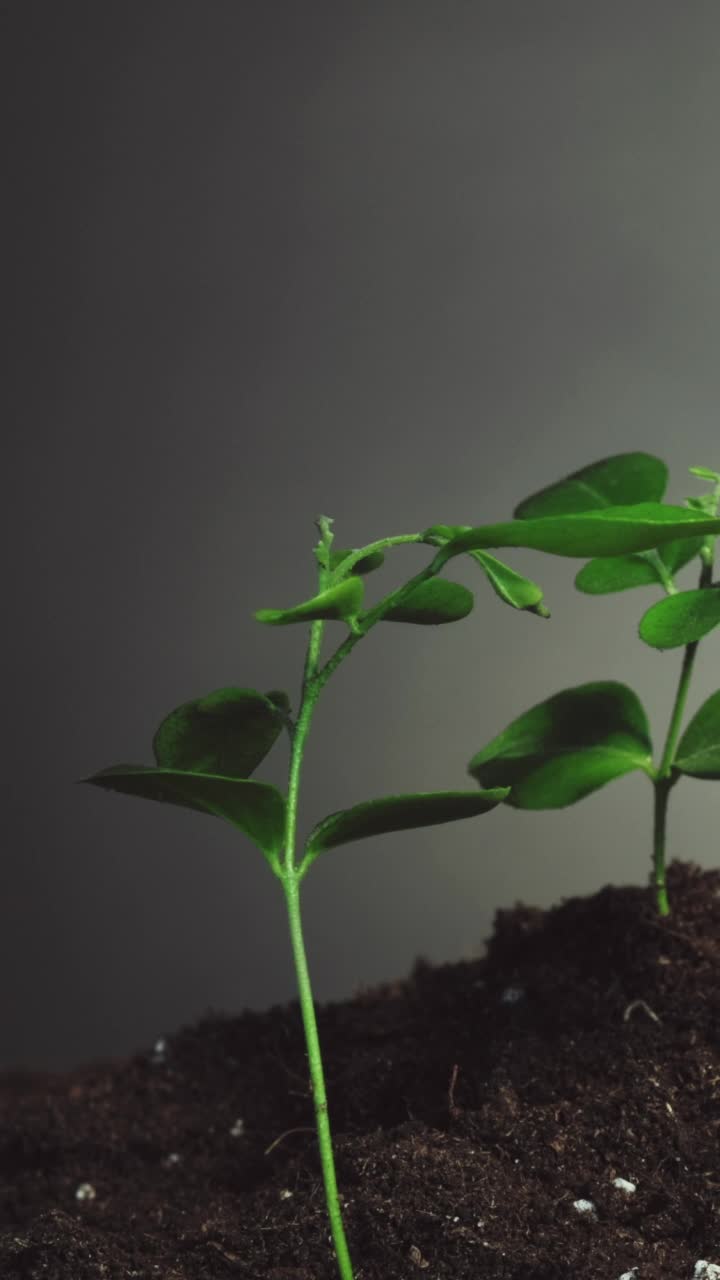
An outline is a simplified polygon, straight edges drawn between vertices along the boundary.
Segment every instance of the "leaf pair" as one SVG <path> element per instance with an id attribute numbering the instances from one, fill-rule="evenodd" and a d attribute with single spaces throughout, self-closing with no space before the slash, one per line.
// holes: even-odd
<path id="1" fill-rule="evenodd" d="M 611 781 L 637 769 L 653 777 L 652 746 L 646 714 L 635 692 L 618 682 L 596 682 L 561 691 L 521 715 L 471 759 L 468 770 L 484 787 L 511 786 L 507 804 L 520 809 L 549 809 L 569 806 Z M 673 765 L 675 771 L 699 778 L 720 778 L 720 692 L 711 696 L 691 720 L 679 743 Z"/>
<path id="2" fill-rule="evenodd" d="M 249 689 L 225 688 L 179 706 L 164 719 L 152 739 L 156 765 L 119 764 L 81 780 L 110 790 L 185 807 L 226 819 L 252 839 L 277 871 L 285 837 L 286 813 L 285 799 L 276 787 L 248 778 L 265 757 L 288 719 L 289 703 L 286 694 L 275 692 L 265 695 Z M 344 843 L 374 835 L 472 817 L 489 811 L 506 798 L 510 791 L 504 787 L 482 791 L 421 793 L 386 797 L 331 814 L 317 824 L 306 843 L 306 865 L 320 853 Z"/>

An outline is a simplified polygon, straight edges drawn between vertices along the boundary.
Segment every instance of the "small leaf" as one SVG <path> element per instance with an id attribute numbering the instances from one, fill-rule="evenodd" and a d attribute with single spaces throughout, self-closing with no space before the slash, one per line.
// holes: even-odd
<path id="1" fill-rule="evenodd" d="M 610 556 L 649 549 L 676 538 L 695 534 L 720 532 L 720 519 L 712 518 L 686 508 L 656 503 L 646 503 L 629 506 L 614 507 L 535 519 L 523 519 L 471 529 L 454 537 L 437 555 L 445 560 L 469 550 L 509 546 L 524 547 L 570 557 Z"/>
<path id="2" fill-rule="evenodd" d="M 699 640 L 720 624 L 720 588 L 712 587 L 680 592 L 657 602 L 644 614 L 639 627 L 639 635 L 648 645 L 660 649 L 668 649 L 685 645 Z"/>
<path id="3" fill-rule="evenodd" d="M 274 690 L 272 697 L 247 688 L 221 688 L 201 698 L 188 701 L 174 710 L 162 721 L 153 738 L 153 751 L 157 765 L 169 769 L 239 778 L 249 777 L 268 753 L 283 728 L 284 718 L 282 711 L 290 707 L 286 694 Z M 285 699 L 287 707 L 281 707 L 277 699 Z"/>
<path id="4" fill-rule="evenodd" d="M 383 551 L 377 550 L 355 562 L 352 572 L 356 574 L 365 574 L 378 568 L 384 563 L 385 557 Z M 348 556 L 355 554 L 353 550 L 347 549 L 336 549 L 330 551 L 330 568 L 333 572 Z"/>
<path id="5" fill-rule="evenodd" d="M 652 749 L 646 715 L 636 694 L 626 686 L 615 682 L 596 682 L 567 689 L 536 705 L 515 720 L 471 760 L 468 769 L 483 787 L 509 785 L 513 788 L 507 803 L 520 809 L 550 809 L 570 805 L 611 781 L 635 769 L 649 771 L 652 767 Z"/>
<path id="6" fill-rule="evenodd" d="M 358 575 L 350 575 L 348 578 L 322 592 L 313 598 L 298 605 L 284 610 L 262 609 L 255 612 L 254 616 L 257 621 L 271 625 L 283 625 L 318 620 L 348 620 L 355 617 L 361 608 L 364 590 L 363 580 Z"/>
<path id="7" fill-rule="evenodd" d="M 575 580 L 575 587 L 588 594 L 606 594 L 646 585 L 663 585 L 662 576 L 650 555 L 641 552 L 633 555 L 593 559 L 580 570 Z M 684 538 L 668 542 L 659 547 L 657 553 L 671 577 L 698 555 L 703 544 L 703 538 Z"/>
<path id="8" fill-rule="evenodd" d="M 381 621 L 436 625 L 460 620 L 471 612 L 474 602 L 473 592 L 461 585 L 435 577 L 418 584 L 408 596 L 399 604 L 392 607 L 381 616 Z"/>
<path id="9" fill-rule="evenodd" d="M 720 690 L 707 699 L 689 723 L 680 741 L 673 764 L 681 773 L 701 779 L 720 779 Z"/>
<path id="10" fill-rule="evenodd" d="M 283 846 L 285 819 L 285 801 L 280 792 L 269 784 L 241 779 L 120 763 L 79 781 L 142 798 L 180 805 L 225 819 L 248 835 L 271 861 L 275 860 Z"/>
<path id="11" fill-rule="evenodd" d="M 580 570 L 575 579 L 575 587 L 586 594 L 606 594 L 646 585 L 658 585 L 660 579 L 656 568 L 641 552 L 634 555 L 592 559 Z"/>
<path id="12" fill-rule="evenodd" d="M 504 800 L 510 789 L 501 787 L 481 792 L 454 791 L 397 795 L 361 803 L 349 809 L 332 813 L 318 823 L 307 840 L 306 853 L 311 857 L 337 846 L 356 840 L 402 830 L 433 825 L 476 816 L 491 810 Z"/>
<path id="13" fill-rule="evenodd" d="M 550 617 L 549 612 L 541 603 L 543 599 L 543 590 L 537 584 L 525 578 L 514 570 L 487 552 L 476 550 L 468 554 L 480 564 L 496 594 L 506 603 L 517 609 L 533 611 L 544 617 Z"/>
<path id="14" fill-rule="evenodd" d="M 521 519 L 552 516 L 608 507 L 661 501 L 669 478 L 666 464 L 656 457 L 638 451 L 612 456 L 583 468 L 528 497 L 515 508 L 514 515 Z"/>
<path id="15" fill-rule="evenodd" d="M 688 468 L 690 473 L 698 477 L 705 479 L 714 483 L 720 483 L 720 474 L 710 469 L 703 466 L 697 466 Z"/>

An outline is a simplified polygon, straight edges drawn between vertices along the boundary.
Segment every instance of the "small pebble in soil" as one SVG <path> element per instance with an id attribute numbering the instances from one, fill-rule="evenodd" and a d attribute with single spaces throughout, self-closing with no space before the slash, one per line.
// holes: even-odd
<path id="1" fill-rule="evenodd" d="M 282 1188 L 279 1193 L 279 1198 L 282 1200 L 286 1200 L 292 1197 L 293 1193 L 292 1191 L 286 1188 Z"/>
<path id="2" fill-rule="evenodd" d="M 698 1260 L 695 1265 L 693 1276 L 693 1280 L 720 1280 L 720 1266 L 703 1260 Z"/>
<path id="3" fill-rule="evenodd" d="M 525 996 L 525 990 L 521 986 L 510 986 L 505 988 L 502 993 L 499 1001 L 504 1004 L 514 1004 L 520 1002 Z"/>
<path id="4" fill-rule="evenodd" d="M 633 1194 L 636 1190 L 636 1184 L 621 1177 L 616 1177 L 613 1181 L 613 1186 L 617 1189 L 629 1194 Z"/>
<path id="5" fill-rule="evenodd" d="M 635 1280 L 638 1270 L 637 1266 L 631 1269 L 631 1270 L 624 1273 L 619 1277 L 619 1280 Z"/>
<path id="6" fill-rule="evenodd" d="M 151 1058 L 151 1062 L 156 1065 L 161 1065 L 166 1062 L 167 1042 L 164 1037 L 160 1037 L 156 1041 L 153 1047 Z"/>
<path id="7" fill-rule="evenodd" d="M 232 1137 L 240 1137 L 244 1135 L 245 1129 L 244 1119 L 238 1118 L 234 1123 L 229 1132 Z"/>
<path id="8" fill-rule="evenodd" d="M 79 1184 L 75 1192 L 75 1198 L 80 1201 L 94 1200 L 96 1197 L 96 1191 L 93 1185 L 88 1182 L 84 1182 Z"/>
<path id="9" fill-rule="evenodd" d="M 595 1217 L 597 1216 L 596 1207 L 592 1201 L 581 1198 L 573 1202 L 573 1207 L 578 1213 Z"/>
<path id="10" fill-rule="evenodd" d="M 181 1162 L 181 1155 L 176 1152 L 171 1152 L 163 1159 L 162 1163 L 164 1168 L 171 1168 L 177 1165 Z"/>

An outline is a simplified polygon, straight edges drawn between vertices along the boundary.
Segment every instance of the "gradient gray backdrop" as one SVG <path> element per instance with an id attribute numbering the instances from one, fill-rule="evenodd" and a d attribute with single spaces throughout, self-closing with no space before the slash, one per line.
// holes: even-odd
<path id="1" fill-rule="evenodd" d="M 507 518 L 518 500 L 564 473 L 619 450 L 655 450 L 671 464 L 671 500 L 702 491 L 685 468 L 720 464 L 720 79 L 720 9 L 716 3 L 558 0 L 324 0 L 137 0 L 4 5 L 4 55 L 12 80 L 10 174 L 4 202 L 11 213 L 6 471 L 4 867 L 1 907 L 3 1064 L 54 1067 L 141 1048 L 211 1008 L 264 1007 L 294 996 L 281 893 L 259 854 L 226 823 L 74 784 L 74 780 L 120 760 L 151 762 L 151 733 L 173 706 L 226 684 L 298 689 L 305 632 L 260 628 L 251 609 L 292 603 L 313 590 L 314 516 L 333 515 L 339 546 L 444 522 L 476 523 Z M 635 628 L 653 593 L 589 600 L 572 589 L 578 562 L 518 553 L 507 559 L 543 582 L 554 615 L 549 623 L 503 608 L 468 562 L 456 571 L 479 594 L 476 612 L 455 628 L 379 628 L 340 670 L 320 705 L 305 767 L 301 830 L 328 811 L 383 793 L 464 786 L 467 759 L 514 715 L 563 686 L 609 677 L 635 686 L 660 736 L 666 725 L 680 658 L 644 649 Z M 500 810 L 480 820 L 353 845 L 321 860 L 305 883 L 305 927 L 318 997 L 325 1000 L 406 973 L 419 953 L 438 963 L 478 952 L 497 906 L 591 892 L 607 881 L 644 883 L 648 870 L 651 790 L 634 774 L 573 808 L 543 815 Z M 716 864 L 719 790 L 690 780 L 672 796 L 670 853 Z M 426 551 L 399 549 L 370 597 L 421 567 Z M 717 645 L 701 650 L 691 709 L 717 687 Z M 260 776 L 283 781 L 284 743 Z"/>

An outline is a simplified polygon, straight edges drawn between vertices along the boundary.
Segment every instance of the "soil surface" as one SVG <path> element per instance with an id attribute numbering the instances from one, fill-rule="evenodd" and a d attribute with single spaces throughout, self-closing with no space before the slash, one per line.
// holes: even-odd
<path id="1" fill-rule="evenodd" d="M 545 911 L 522 906 L 498 913 L 493 936 L 482 959 L 436 967 L 418 962 L 410 978 L 319 1009 L 340 1189 L 357 1280 L 711 1280 L 720 1264 L 720 872 L 675 863 L 669 876 L 673 916 L 660 921 L 645 888 L 609 888 Z M 52 1076 L 17 1073 L 0 1078 L 0 1277 L 10 1280 L 337 1280 L 325 1213 L 298 1006 L 233 1017 L 212 1015 L 127 1061 Z"/>

